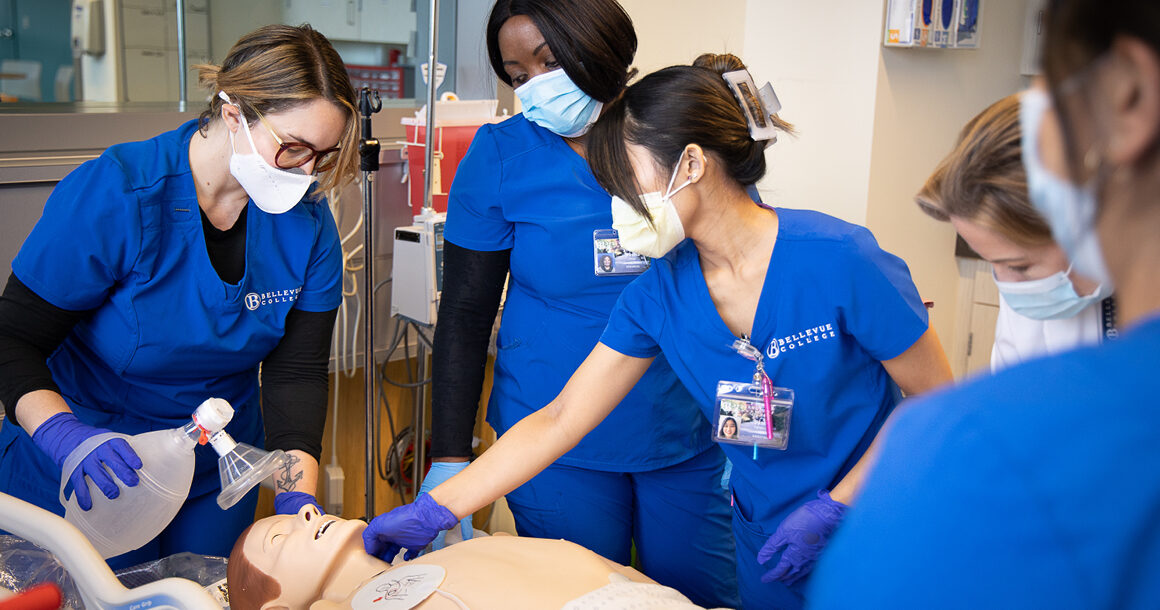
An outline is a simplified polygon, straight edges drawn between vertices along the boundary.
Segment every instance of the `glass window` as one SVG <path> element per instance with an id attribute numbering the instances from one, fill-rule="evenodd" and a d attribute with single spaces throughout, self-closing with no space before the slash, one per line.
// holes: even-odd
<path id="1" fill-rule="evenodd" d="M 427 60 L 429 0 L 184 0 L 185 75 L 179 70 L 177 0 L 0 0 L 0 100 L 11 109 L 49 110 L 44 104 L 79 101 L 75 109 L 115 106 L 119 109 L 157 108 L 157 103 L 177 103 L 182 77 L 186 85 L 186 101 L 197 107 L 213 92 L 198 89 L 193 65 L 205 62 L 219 63 L 240 36 L 266 23 L 310 24 L 329 38 L 347 63 L 354 86 L 368 85 L 379 90 L 383 99 L 424 99 L 426 94 L 418 66 Z M 440 0 L 440 61 L 449 65 L 441 91 L 454 90 L 457 0 Z"/>

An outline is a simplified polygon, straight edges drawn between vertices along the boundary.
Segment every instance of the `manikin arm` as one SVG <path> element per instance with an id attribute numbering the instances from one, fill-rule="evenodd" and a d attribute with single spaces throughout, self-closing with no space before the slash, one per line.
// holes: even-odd
<path id="1" fill-rule="evenodd" d="M 492 502 L 530 479 L 573 447 L 609 414 L 646 372 L 653 359 L 625 356 L 599 342 L 553 401 L 516 424 L 466 469 L 432 491 L 430 497 L 460 518 Z"/>

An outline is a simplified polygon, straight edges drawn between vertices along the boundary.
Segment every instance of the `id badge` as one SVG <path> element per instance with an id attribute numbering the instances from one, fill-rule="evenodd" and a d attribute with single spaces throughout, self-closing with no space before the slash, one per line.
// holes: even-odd
<path id="1" fill-rule="evenodd" d="M 648 257 L 625 250 L 621 247 L 616 229 L 598 229 L 593 232 L 593 242 L 595 275 L 604 276 L 639 275 L 649 268 L 651 261 Z"/>
<path id="2" fill-rule="evenodd" d="M 782 450 L 787 448 L 791 418 L 794 401 L 794 393 L 792 389 L 769 386 L 769 399 L 767 404 L 761 384 L 744 382 L 718 381 L 713 439 L 717 442 Z"/>

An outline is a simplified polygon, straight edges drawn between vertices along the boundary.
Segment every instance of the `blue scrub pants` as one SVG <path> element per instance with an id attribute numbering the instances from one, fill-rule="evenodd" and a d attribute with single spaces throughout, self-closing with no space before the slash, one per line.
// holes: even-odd
<path id="1" fill-rule="evenodd" d="M 630 564 L 630 549 L 634 540 L 642 572 L 658 582 L 673 587 L 701 606 L 737 608 L 738 603 L 734 544 L 730 530 L 729 497 L 720 485 L 725 456 L 716 446 L 686 461 L 662 469 L 640 472 L 608 472 L 555 464 L 506 496 L 520 536 L 565 539 L 585 547 L 615 562 Z"/>
<path id="2" fill-rule="evenodd" d="M 777 609 L 782 610 L 803 608 L 804 602 L 804 594 L 808 584 L 809 576 L 791 586 L 787 586 L 782 582 L 765 583 L 761 582 L 761 576 L 776 566 L 781 554 L 776 555 L 765 564 L 758 564 L 756 557 L 760 549 L 775 531 L 780 522 L 754 522 L 745 518 L 736 506 L 732 510 L 733 516 L 732 522 L 737 554 L 737 575 L 742 608 L 749 610 L 754 609 Z"/>
<path id="3" fill-rule="evenodd" d="M 257 489 L 253 490 L 228 511 L 222 511 L 215 502 L 220 489 L 216 482 L 210 492 L 188 499 L 169 526 L 144 547 L 107 560 L 110 567 L 115 570 L 155 560 L 184 551 L 213 556 L 227 557 L 240 534 L 253 521 L 258 495 Z M 36 447 L 26 432 L 5 422 L 0 430 L 0 491 L 62 516 L 65 508 L 59 502 L 60 473 L 50 458 Z M 94 487 L 90 486 L 92 493 L 102 493 Z M 217 477 L 217 472 L 210 472 L 207 476 Z M 192 485 L 199 485 L 196 476 Z"/>

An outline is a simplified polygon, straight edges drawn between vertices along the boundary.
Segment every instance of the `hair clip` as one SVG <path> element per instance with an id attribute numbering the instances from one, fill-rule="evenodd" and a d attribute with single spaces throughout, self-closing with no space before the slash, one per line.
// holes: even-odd
<path id="1" fill-rule="evenodd" d="M 781 104 L 769 82 L 759 89 L 755 85 L 752 77 L 747 69 L 723 73 L 722 75 L 739 104 L 748 123 L 751 138 L 755 141 L 767 141 L 767 146 L 777 140 L 778 129 L 770 118 L 780 110 Z"/>

